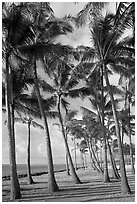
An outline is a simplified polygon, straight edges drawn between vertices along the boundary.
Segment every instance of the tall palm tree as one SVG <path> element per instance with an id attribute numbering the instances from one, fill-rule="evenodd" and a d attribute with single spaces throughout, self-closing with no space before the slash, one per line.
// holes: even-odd
<path id="1" fill-rule="evenodd" d="M 77 111 L 73 110 L 75 111 L 70 111 L 70 110 L 66 112 L 65 121 L 65 126 L 67 138 L 69 135 L 69 130 L 67 128 L 68 124 L 71 123 L 74 118 L 77 114 Z M 77 138 L 72 138 L 72 139 L 74 145 L 74 149 L 71 150 L 74 150 L 74 154 L 75 164 L 75 168 L 77 171 L 77 162 L 76 147 L 76 143 L 75 139 Z M 67 155 L 67 152 L 66 153 Z"/>
<path id="2" fill-rule="evenodd" d="M 131 164 L 131 173 L 133 173 L 134 175 L 135 171 L 133 159 L 132 144 L 131 135 L 132 133 L 131 128 L 130 126 L 132 117 L 131 114 L 131 107 L 132 103 L 134 106 L 135 96 L 135 72 L 134 74 L 135 69 L 136 68 L 132 67 L 127 71 L 126 77 L 123 75 L 122 74 L 119 80 L 119 84 L 122 86 L 124 99 L 125 103 L 124 105 L 123 114 L 127 116 L 125 117 L 129 119 L 128 120 L 127 122 L 123 116 L 122 119 L 128 124 L 127 127 L 128 131 L 127 132 L 128 137 L 129 135 L 130 144 L 130 148 Z M 125 85 L 122 85 L 122 83 L 123 81 Z"/>
<path id="3" fill-rule="evenodd" d="M 92 36 L 93 48 L 91 48 L 86 52 L 85 56 L 87 60 L 87 58 L 98 59 L 98 63 L 101 63 L 103 72 L 107 87 L 108 87 L 108 91 L 112 104 L 112 109 L 115 122 L 116 129 L 116 133 L 118 138 L 119 150 L 121 165 L 121 192 L 126 193 L 126 192 L 130 192 L 130 189 L 127 180 L 124 162 L 124 160 L 121 143 L 120 130 L 118 120 L 117 113 L 114 101 L 114 97 L 112 93 L 108 76 L 108 72 L 110 72 L 110 68 L 116 71 L 117 72 L 121 72 L 125 70 L 127 66 L 127 64 L 130 66 L 134 64 L 134 61 L 132 57 L 131 57 L 134 51 L 132 48 L 126 47 L 126 41 L 123 40 L 118 42 L 119 39 L 122 35 L 124 31 L 126 26 L 123 21 L 122 17 L 121 17 L 123 24 L 120 22 L 118 28 L 115 24 L 115 16 L 112 14 L 108 14 L 104 17 L 97 17 L 92 26 L 91 32 Z M 124 19 L 128 18 L 127 15 Z"/>
<path id="4" fill-rule="evenodd" d="M 55 179 L 54 172 L 53 161 L 52 157 L 51 144 L 50 138 L 49 129 L 47 121 L 47 117 L 44 113 L 43 104 L 41 99 L 41 95 L 39 87 L 38 78 L 37 67 L 38 69 L 37 62 L 39 60 L 41 60 L 45 65 L 45 70 L 50 72 L 50 70 L 46 65 L 46 56 L 48 59 L 52 59 L 54 51 L 55 53 L 60 52 L 62 47 L 61 45 L 56 45 L 52 43 L 51 42 L 58 36 L 62 34 L 66 34 L 68 32 L 72 32 L 72 27 L 66 22 L 61 20 L 55 19 L 54 15 L 53 17 L 53 12 L 49 5 L 50 4 L 45 2 L 45 3 L 39 2 L 41 3 L 29 3 L 29 8 L 31 12 L 32 7 L 35 11 L 33 14 L 32 19 L 33 22 L 32 29 L 34 31 L 35 35 L 31 44 L 23 47 L 20 47 L 19 49 L 21 53 L 29 58 L 33 65 L 33 70 L 35 78 L 35 88 L 37 95 L 39 106 L 40 112 L 44 125 L 44 127 L 46 135 L 47 153 L 48 163 L 48 180 L 49 178 L 48 186 L 48 190 L 52 192 L 58 190 L 58 187 Z"/>
<path id="5" fill-rule="evenodd" d="M 75 170 L 72 160 L 72 159 L 69 148 L 68 143 L 67 143 L 65 135 L 66 135 L 65 130 L 63 123 L 63 117 L 61 111 L 61 103 L 66 110 L 68 109 L 67 106 L 69 103 L 64 99 L 68 96 L 67 95 L 74 97 L 72 96 L 75 95 L 75 91 L 79 92 L 78 91 L 77 89 L 74 89 L 75 83 L 77 84 L 78 82 L 73 78 L 75 77 L 71 76 L 70 75 L 71 71 L 72 71 L 70 67 L 68 66 L 66 66 L 65 69 L 59 70 L 58 74 L 53 76 L 55 76 L 54 81 L 54 83 L 56 79 L 58 79 L 57 82 L 58 83 L 53 86 L 57 88 L 54 89 L 53 95 L 55 93 L 57 97 L 56 98 L 57 109 L 59 113 L 59 120 L 61 125 L 63 138 L 64 138 L 65 145 L 67 152 L 69 160 L 70 168 L 71 168 L 71 172 L 73 179 L 75 183 L 81 183 L 81 182 L 76 173 Z M 70 79 L 68 82 L 68 77 L 70 76 Z"/>
<path id="6" fill-rule="evenodd" d="M 33 34 L 29 26 L 27 19 L 24 18 L 22 14 L 22 4 L 17 5 L 13 3 L 9 4 L 5 3 L 3 3 L 2 16 L 3 36 L 3 54 L 4 52 L 3 59 L 5 60 L 6 74 L 6 97 L 8 125 L 8 129 L 9 147 L 10 167 L 11 169 L 11 200 L 13 200 L 17 198 L 21 198 L 21 192 L 17 176 L 16 162 L 15 149 L 15 142 L 13 125 L 12 125 L 14 122 L 14 118 L 12 114 L 12 97 L 11 92 L 12 94 L 11 87 L 10 75 L 11 73 L 9 64 L 14 52 L 16 51 L 16 47 L 19 45 L 26 43 Z"/>
<path id="7" fill-rule="evenodd" d="M 68 46 L 66 46 L 66 49 L 71 50 L 72 50 L 70 54 L 69 52 L 69 55 L 64 52 L 64 55 L 60 55 L 60 53 L 51 61 L 50 59 L 50 66 L 52 70 L 52 72 L 50 75 L 50 76 L 52 80 L 50 84 L 49 83 L 45 83 L 45 87 L 43 90 L 52 94 L 52 97 L 54 97 L 56 101 L 56 106 L 59 113 L 59 120 L 61 125 L 62 133 L 64 140 L 66 149 L 68 154 L 71 170 L 73 178 L 76 184 L 81 182 L 76 174 L 73 164 L 70 152 L 66 138 L 66 134 L 63 121 L 63 117 L 61 108 L 61 104 L 67 112 L 69 103 L 66 100 L 67 97 L 75 98 L 80 96 L 81 94 L 85 94 L 86 90 L 87 90 L 85 87 L 77 88 L 77 86 L 79 83 L 79 81 L 75 72 L 75 68 L 74 65 L 69 62 L 71 56 L 71 58 L 72 58 L 74 54 L 75 57 L 75 50 L 71 48 Z"/>
<path id="8" fill-rule="evenodd" d="M 133 55 L 133 49 L 127 46 L 127 41 L 129 42 L 129 38 L 128 41 L 127 38 L 123 40 L 120 40 L 123 38 L 121 38 L 126 28 L 128 28 L 134 26 L 134 19 L 135 5 L 132 1 L 132 3 L 123 3 L 123 2 L 118 5 L 116 12 L 116 15 L 110 14 L 108 14 L 104 17 L 100 15 L 96 15 L 96 13 L 92 9 L 93 13 L 88 11 L 91 18 L 91 22 L 90 27 L 92 36 L 93 50 L 91 47 L 86 53 L 86 59 L 95 59 L 95 56 L 98 60 L 98 65 L 101 64 L 102 70 L 108 89 L 108 93 L 109 93 L 112 104 L 112 108 L 115 121 L 116 130 L 117 138 L 118 138 L 119 150 L 121 165 L 121 192 L 124 193 L 129 193 L 131 192 L 128 184 L 126 174 L 122 149 L 121 143 L 120 132 L 120 128 L 118 123 L 118 119 L 116 111 L 116 108 L 114 104 L 114 98 L 112 92 L 111 94 L 110 84 L 108 76 L 108 72 L 113 66 L 113 70 L 120 72 L 124 71 L 127 64 L 132 67 L 134 63 L 132 58 L 128 57 Z"/>

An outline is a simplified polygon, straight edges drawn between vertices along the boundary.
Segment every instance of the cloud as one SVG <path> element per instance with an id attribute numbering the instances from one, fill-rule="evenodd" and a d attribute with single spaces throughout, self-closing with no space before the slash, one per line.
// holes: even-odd
<path id="1" fill-rule="evenodd" d="M 82 45 L 89 46 L 90 40 L 90 32 L 88 28 L 86 27 L 82 28 L 76 29 L 72 32 L 74 33 L 68 33 L 67 35 L 59 36 L 56 41 L 57 42 L 59 42 L 66 45 L 70 45 L 72 46 L 73 44 L 73 47 L 77 47 L 78 45 Z"/>

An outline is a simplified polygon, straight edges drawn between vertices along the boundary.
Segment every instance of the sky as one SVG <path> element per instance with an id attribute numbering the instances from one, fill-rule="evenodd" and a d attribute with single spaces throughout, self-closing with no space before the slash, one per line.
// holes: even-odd
<path id="1" fill-rule="evenodd" d="M 34 164 L 46 164 L 47 160 L 46 149 L 46 142 L 44 134 L 44 131 L 36 128 L 31 127 L 31 163 Z M 52 148 L 53 154 L 53 159 L 54 163 L 58 164 L 61 163 L 65 163 L 65 151 L 63 138 L 61 133 L 58 128 L 59 127 L 53 126 L 53 122 L 57 122 L 58 121 L 48 120 L 49 124 L 51 139 Z M 27 127 L 26 125 L 16 124 L 15 127 L 16 133 L 15 131 L 16 149 L 16 155 L 17 163 L 26 163 L 27 143 Z M 88 28 L 84 27 L 74 31 L 72 34 L 68 34 L 67 36 L 60 37 L 59 41 L 63 42 L 65 44 L 70 44 L 74 46 L 75 47 L 82 44 L 88 46 L 90 43 L 90 37 Z M 66 14 L 76 15 L 74 14 L 78 13 L 78 11 L 82 9 L 85 4 L 85 2 L 80 2 L 77 4 L 72 3 L 74 2 L 51 2 L 51 6 L 53 9 L 57 17 L 62 17 Z M 8 139 L 7 128 L 3 123 L 2 125 L 2 164 L 9 163 L 8 143 Z M 83 102 L 79 99 L 76 100 L 78 101 L 71 100 L 71 106 L 69 106 L 73 109 L 77 109 L 80 105 L 86 106 L 84 107 L 89 107 L 90 105 L 88 101 L 83 101 Z M 70 151 L 73 147 L 73 143 L 69 137 Z M 113 81 L 116 85 L 117 81 L 117 76 L 113 76 L 112 82 Z M 82 117 L 81 116 L 79 112 L 78 118 Z M 3 115 L 3 122 L 5 118 L 5 115 Z M 112 3 L 111 8 L 114 8 Z M 42 122 L 40 121 L 36 120 L 40 123 Z"/>

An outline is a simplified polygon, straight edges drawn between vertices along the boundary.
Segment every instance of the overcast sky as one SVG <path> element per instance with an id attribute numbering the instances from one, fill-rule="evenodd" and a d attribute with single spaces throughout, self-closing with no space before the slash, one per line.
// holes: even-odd
<path id="1" fill-rule="evenodd" d="M 47 155 L 46 154 L 46 146 L 45 135 L 43 130 L 31 128 L 31 163 L 34 164 L 46 164 L 46 159 Z M 62 138 L 61 132 L 58 129 L 58 128 L 52 125 L 53 121 L 49 120 L 50 133 L 51 137 L 53 154 L 54 163 L 65 163 L 65 153 L 64 142 Z M 16 130 L 16 147 L 17 163 L 26 163 L 27 137 L 27 126 L 19 124 L 15 124 Z M 76 47 L 78 45 L 90 45 L 90 37 L 89 33 L 88 28 L 85 27 L 75 31 L 71 34 L 66 35 L 68 36 L 63 37 L 59 38 L 66 44 L 70 44 Z M 75 4 L 72 2 L 62 2 L 58 3 L 52 2 L 51 5 L 57 17 L 62 17 L 66 14 L 76 15 L 74 14 L 78 13 L 78 11 L 82 9 L 85 3 L 85 2 L 77 4 Z M 8 139 L 7 128 L 5 125 L 2 125 L 2 163 L 9 163 L 8 143 Z M 74 109 L 81 105 L 83 105 L 83 101 L 82 103 L 78 98 L 77 102 L 72 100 L 71 103 L 71 107 Z M 84 104 L 85 106 L 89 107 L 89 102 L 85 101 Z M 70 139 L 70 149 L 72 149 L 73 145 Z M 114 77 L 113 82 L 117 79 Z M 113 7 L 111 4 L 111 8 Z M 3 116 L 4 120 L 5 116 Z"/>

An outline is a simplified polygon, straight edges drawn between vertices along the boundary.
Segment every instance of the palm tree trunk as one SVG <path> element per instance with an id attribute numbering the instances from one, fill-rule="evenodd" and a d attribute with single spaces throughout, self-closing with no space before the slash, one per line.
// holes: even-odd
<path id="1" fill-rule="evenodd" d="M 87 162 L 86 153 L 84 153 L 85 166 L 86 169 L 87 167 Z"/>
<path id="2" fill-rule="evenodd" d="M 68 145 L 66 138 L 65 133 L 63 122 L 63 121 L 60 108 L 60 97 L 62 96 L 59 96 L 58 100 L 57 109 L 58 107 L 59 119 L 61 125 L 63 138 L 64 140 L 66 150 L 68 155 L 70 167 L 71 169 L 71 174 L 73 179 L 76 184 L 80 184 L 81 182 L 79 178 L 76 173 L 72 160 L 72 159 Z"/>
<path id="3" fill-rule="evenodd" d="M 135 170 L 134 166 L 133 155 L 132 146 L 131 133 L 130 120 L 130 99 L 128 95 L 128 119 L 129 117 L 128 122 L 128 134 L 130 142 L 130 151 L 131 165 L 131 173 L 134 174 L 135 174 Z"/>
<path id="4" fill-rule="evenodd" d="M 101 116 L 101 122 L 103 130 L 103 141 L 104 157 L 104 178 L 103 176 L 104 182 L 110 182 L 108 171 L 107 156 L 107 149 L 106 138 L 106 134 L 104 122 L 104 104 L 105 106 L 104 101 L 104 90 L 103 75 L 103 67 L 101 67 L 101 98 L 102 104 L 101 109 L 102 107 Z"/>
<path id="5" fill-rule="evenodd" d="M 28 141 L 27 154 L 27 168 L 28 182 L 29 184 L 33 184 L 34 182 L 31 175 L 30 159 L 30 129 L 31 121 L 28 121 Z"/>
<path id="6" fill-rule="evenodd" d="M 106 139 L 104 136 L 104 142 L 103 146 L 104 152 L 104 174 L 103 181 L 106 182 L 110 182 L 108 171 L 107 157 L 107 148 L 106 143 Z"/>
<path id="7" fill-rule="evenodd" d="M 75 168 L 77 171 L 77 158 L 76 151 L 76 147 L 75 136 L 74 139 L 74 152 L 75 164 Z"/>
<path id="8" fill-rule="evenodd" d="M 120 177 L 120 176 L 116 167 L 115 161 L 114 160 L 111 149 L 108 139 L 107 140 L 108 149 L 110 157 L 110 158 L 112 169 L 112 174 L 115 179 L 119 179 Z"/>
<path id="9" fill-rule="evenodd" d="M 69 164 L 67 150 L 66 152 L 66 172 L 69 177 L 70 175 Z"/>
<path id="10" fill-rule="evenodd" d="M 103 175 L 103 171 L 102 168 L 100 166 L 99 162 L 96 157 L 95 153 L 93 149 L 91 141 L 89 139 L 89 143 L 92 154 L 95 160 L 98 167 L 98 168 Z"/>
<path id="11" fill-rule="evenodd" d="M 94 170 L 97 170 L 99 173 L 100 171 L 97 167 L 93 159 L 91 150 L 88 139 L 86 139 L 87 144 L 89 151 L 91 164 Z"/>
<path id="12" fill-rule="evenodd" d="M 10 54 L 8 53 L 6 53 L 6 93 L 6 101 L 7 111 L 8 124 L 7 122 L 8 128 L 8 132 L 9 150 L 10 167 L 11 173 L 11 197 L 10 195 L 11 200 L 18 199 L 22 198 L 21 197 L 21 192 L 19 183 L 17 175 L 16 158 L 15 150 L 15 146 L 14 123 L 14 109 L 11 98 L 11 84 L 10 80 L 9 65 L 9 58 Z"/>
<path id="13" fill-rule="evenodd" d="M 121 180 L 121 193 L 131 193 L 130 187 L 129 187 L 127 178 L 126 173 L 124 158 L 122 146 L 121 139 L 120 130 L 117 114 L 115 105 L 114 100 L 113 94 L 112 94 L 109 81 L 106 68 L 104 64 L 104 74 L 106 83 L 108 90 L 108 91 L 110 98 L 111 101 L 113 114 L 115 122 L 116 133 L 118 142 L 119 152 L 120 160 L 120 164 Z"/>
<path id="14" fill-rule="evenodd" d="M 101 146 L 100 146 L 100 165 L 102 169 L 102 162 L 104 162 L 102 161 L 102 144 L 101 144 Z M 102 143 L 102 142 L 101 142 Z"/>
<path id="15" fill-rule="evenodd" d="M 84 170 L 85 170 L 84 160 L 83 156 L 83 152 L 81 151 L 80 150 L 81 158 L 81 165 Z"/>
<path id="16" fill-rule="evenodd" d="M 36 65 L 36 61 L 34 59 L 34 72 L 35 80 L 35 84 L 37 95 L 39 106 L 40 111 L 44 126 L 46 137 L 47 154 L 48 170 L 48 191 L 50 192 L 54 192 L 59 190 L 58 186 L 55 179 L 54 172 L 53 160 L 52 155 L 51 144 L 49 130 L 47 119 L 43 106 L 40 92 L 39 87 L 37 75 Z"/>
<path id="17" fill-rule="evenodd" d="M 123 125 L 123 120 L 122 122 L 121 132 L 122 142 L 121 140 L 122 144 L 123 145 L 124 136 Z"/>
<path id="18" fill-rule="evenodd" d="M 70 175 L 69 164 L 68 158 L 68 154 L 66 149 L 66 171 L 67 175 L 71 176 Z M 66 135 L 66 141 L 67 139 L 67 133 Z"/>

